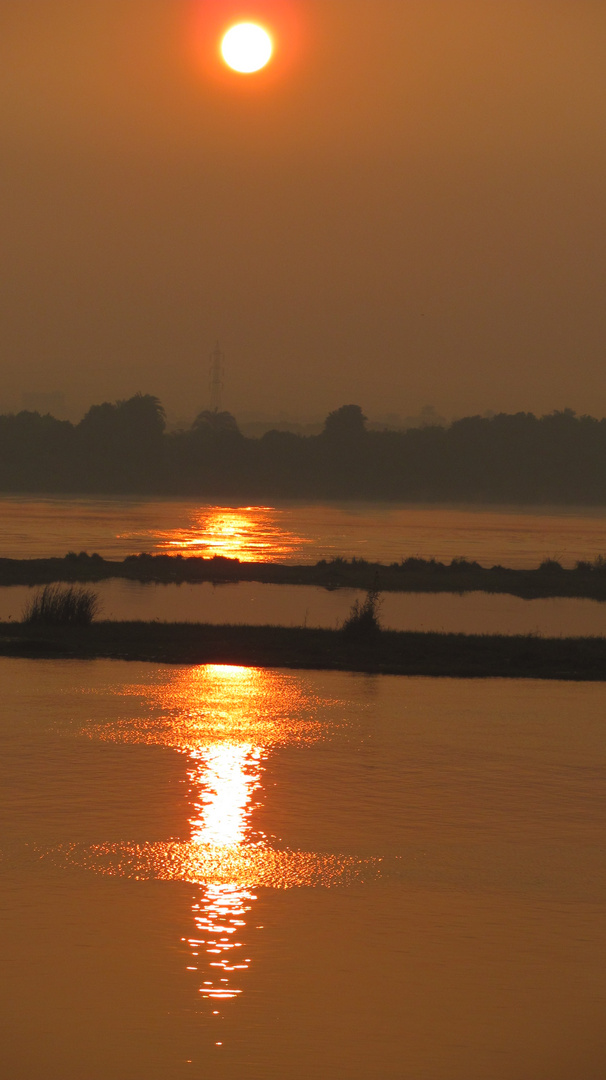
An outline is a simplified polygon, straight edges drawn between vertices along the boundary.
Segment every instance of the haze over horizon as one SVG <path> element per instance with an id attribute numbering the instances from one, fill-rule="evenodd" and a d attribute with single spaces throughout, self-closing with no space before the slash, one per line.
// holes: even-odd
<path id="1" fill-rule="evenodd" d="M 142 392 L 158 394 L 172 416 L 190 415 L 207 404 L 207 358 L 217 338 L 227 354 L 229 378 L 224 405 L 232 412 L 315 417 L 354 400 L 370 415 L 414 414 L 429 402 L 445 417 L 491 410 L 548 412 L 566 407 L 601 416 L 606 413 L 605 356 L 606 5 L 598 0 L 510 0 L 506 5 L 477 0 L 257 0 L 244 5 L 264 15 L 287 10 L 296 29 L 296 53 L 260 86 L 213 78 L 194 47 L 196 9 L 217 11 L 217 3 L 174 0 L 0 0 L 0 122 L 3 132 L 2 245 L 7 269 L 0 304 L 3 381 L 0 409 L 20 407 L 23 392 L 64 393 L 74 416 L 92 403 Z"/>

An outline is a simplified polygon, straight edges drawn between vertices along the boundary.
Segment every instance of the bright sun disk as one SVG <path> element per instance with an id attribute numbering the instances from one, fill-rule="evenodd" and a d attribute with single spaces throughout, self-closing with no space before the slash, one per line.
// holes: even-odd
<path id="1" fill-rule="evenodd" d="M 233 26 L 227 32 L 222 40 L 221 51 L 226 64 L 237 72 L 247 74 L 258 71 L 265 67 L 271 58 L 273 50 L 273 44 L 269 33 L 260 26 L 253 23 L 242 23 Z"/>

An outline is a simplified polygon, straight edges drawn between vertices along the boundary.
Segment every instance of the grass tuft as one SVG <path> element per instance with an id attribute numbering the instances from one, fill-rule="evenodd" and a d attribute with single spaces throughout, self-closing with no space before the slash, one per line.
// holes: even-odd
<path id="1" fill-rule="evenodd" d="M 363 642 L 374 640 L 381 633 L 379 614 L 381 603 L 380 595 L 377 589 L 373 588 L 368 591 L 366 598 L 363 602 L 356 600 L 353 605 L 350 612 L 341 629 L 343 635 L 352 640 Z"/>
<path id="2" fill-rule="evenodd" d="M 30 624 L 89 626 L 100 610 L 99 596 L 92 590 L 77 586 L 63 586 L 55 584 L 47 585 L 26 604 L 22 614 L 22 622 Z"/>

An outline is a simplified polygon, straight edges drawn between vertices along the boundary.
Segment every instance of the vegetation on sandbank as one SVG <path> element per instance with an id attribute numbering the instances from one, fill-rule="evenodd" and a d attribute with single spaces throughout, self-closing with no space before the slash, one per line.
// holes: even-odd
<path id="1" fill-rule="evenodd" d="M 37 625 L 89 626 L 100 610 L 99 597 L 93 590 L 74 585 L 64 586 L 48 584 L 25 604 L 22 621 L 26 624 Z"/>
<path id="2" fill-rule="evenodd" d="M 201 557 L 144 553 L 128 556 L 123 561 L 107 560 L 96 554 L 70 552 L 63 558 L 33 559 L 0 559 L 0 585 L 43 585 L 55 582 L 92 584 L 115 577 L 143 583 L 194 583 L 235 584 L 241 582 L 315 586 L 331 590 L 342 588 L 366 590 L 375 588 L 382 592 L 438 592 L 465 593 L 475 591 L 508 594 L 528 599 L 543 597 L 575 597 L 606 601 L 606 560 L 601 556 L 591 562 L 581 561 L 569 570 L 553 559 L 545 559 L 537 569 L 513 569 L 500 566 L 484 567 L 477 562 L 459 558 L 445 564 L 434 559 L 410 558 L 388 565 L 357 559 L 322 560 L 314 565 L 295 565 L 272 562 L 247 563 L 224 557 L 206 559 Z"/>
<path id="3" fill-rule="evenodd" d="M 196 664 L 214 663 L 245 666 L 331 670 L 414 676 L 501 677 L 605 681 L 606 677 L 606 638 L 549 639 L 530 636 L 498 636 L 381 631 L 370 640 L 353 640 L 340 630 L 332 630 L 267 626 L 260 627 L 193 624 L 94 622 L 90 627 L 56 626 L 48 627 L 8 623 L 0 624 L 0 656 L 85 659 L 104 658 L 161 663 Z"/>

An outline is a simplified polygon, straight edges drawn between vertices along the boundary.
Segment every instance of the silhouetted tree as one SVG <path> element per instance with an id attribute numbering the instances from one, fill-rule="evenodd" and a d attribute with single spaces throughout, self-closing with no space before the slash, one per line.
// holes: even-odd
<path id="1" fill-rule="evenodd" d="M 197 415 L 192 425 L 193 430 L 201 432 L 212 436 L 223 433 L 234 434 L 240 435 L 239 427 L 235 418 L 229 411 L 204 410 Z"/>
<path id="2" fill-rule="evenodd" d="M 260 439 L 243 437 L 231 413 L 207 411 L 200 414 L 189 431 L 166 433 L 164 411 L 156 396 L 139 394 L 129 399 L 93 406 L 78 425 L 29 411 L 0 417 L 0 491 L 31 491 L 150 492 L 213 498 L 350 498 L 391 500 L 606 504 L 606 421 L 564 410 L 539 418 L 530 413 L 466 417 L 446 427 L 427 426 L 402 431 L 368 431 L 361 407 L 348 404 L 330 414 L 321 435 L 306 436 L 270 430 Z"/>
<path id="3" fill-rule="evenodd" d="M 166 416 L 165 411 L 160 401 L 156 396 L 139 392 L 131 398 L 117 402 L 117 407 L 121 422 L 135 432 L 137 437 L 142 439 L 155 440 L 164 433 L 166 422 Z"/>
<path id="4" fill-rule="evenodd" d="M 366 419 L 359 405 L 345 405 L 330 413 L 326 418 L 323 435 L 340 441 L 360 438 L 366 434 Z"/>
<path id="5" fill-rule="evenodd" d="M 138 394 L 129 399 L 92 406 L 77 427 L 84 456 L 82 463 L 87 475 L 89 485 L 100 489 L 129 490 L 148 490 L 156 484 L 162 463 L 165 412 L 157 396 Z"/>
<path id="6" fill-rule="evenodd" d="M 82 432 L 92 437 L 100 439 L 114 437 L 125 438 L 135 441 L 141 440 L 145 442 L 156 439 L 163 434 L 165 427 L 165 410 L 156 396 L 138 393 L 131 398 L 119 401 L 113 404 L 107 402 L 91 407 L 78 426 Z"/>
<path id="7" fill-rule="evenodd" d="M 73 425 L 66 421 L 60 421 L 48 414 L 42 416 L 37 412 L 23 411 L 19 413 L 0 417 L 0 489 L 7 491 L 14 490 L 34 491 L 59 490 L 75 486 L 72 481 L 73 463 L 76 457 Z"/>

